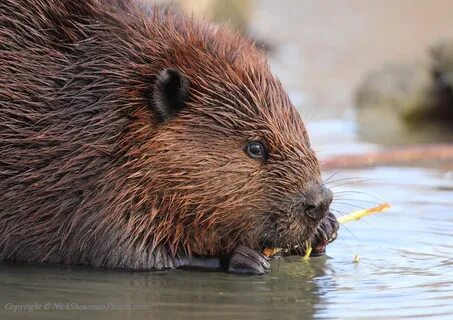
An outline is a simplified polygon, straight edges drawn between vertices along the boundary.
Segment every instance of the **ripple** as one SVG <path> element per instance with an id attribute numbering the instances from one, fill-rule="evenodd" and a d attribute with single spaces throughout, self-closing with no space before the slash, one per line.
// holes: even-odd
<path id="1" fill-rule="evenodd" d="M 260 319 L 328 319 L 449 318 L 453 313 L 453 244 L 452 193 L 441 187 L 451 185 L 436 170 L 410 169 L 370 169 L 359 172 L 364 177 L 377 175 L 388 180 L 384 183 L 377 181 L 349 186 L 370 195 L 378 194 L 395 205 L 388 212 L 349 224 L 340 230 L 340 236 L 328 249 L 328 256 L 313 258 L 308 262 L 297 259 L 284 259 L 272 262 L 273 273 L 265 276 L 245 277 L 222 273 L 182 272 L 147 272 L 131 273 L 79 267 L 57 267 L 34 265 L 0 265 L 0 303 L 14 302 L 19 303 L 73 302 L 89 304 L 115 303 L 144 304 L 150 307 L 146 312 L 108 313 L 110 319 L 156 318 L 179 319 L 226 319 L 237 318 Z M 33 319 L 46 319 L 57 316 L 63 319 L 77 317 L 87 319 L 97 317 L 95 313 L 43 313 L 33 313 Z M 404 178 L 388 179 L 388 175 L 398 171 Z M 9 318 L 12 314 L 0 309 L 0 318 Z M 353 256 L 360 255 L 360 263 L 353 263 Z M 347 176 L 357 175 L 354 171 L 340 173 Z M 408 174 L 410 182 L 402 182 Z"/>

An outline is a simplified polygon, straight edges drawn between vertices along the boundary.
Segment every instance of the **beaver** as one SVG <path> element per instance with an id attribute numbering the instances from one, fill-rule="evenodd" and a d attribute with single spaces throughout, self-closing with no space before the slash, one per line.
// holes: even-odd
<path id="1" fill-rule="evenodd" d="M 271 73 L 264 54 L 250 41 L 232 31 L 168 11 L 162 11 L 136 1 L 102 0 L 67 1 L 53 0 L 2 0 L 0 8 L 0 261 L 76 264 L 134 270 L 159 270 L 183 267 L 218 268 L 238 273 L 261 274 L 270 270 L 269 260 L 261 253 L 264 247 L 282 247 L 297 251 L 309 239 L 320 255 L 335 235 L 339 224 L 329 209 L 333 194 L 322 182 L 319 164 L 300 115 L 291 103 L 281 84 Z"/>

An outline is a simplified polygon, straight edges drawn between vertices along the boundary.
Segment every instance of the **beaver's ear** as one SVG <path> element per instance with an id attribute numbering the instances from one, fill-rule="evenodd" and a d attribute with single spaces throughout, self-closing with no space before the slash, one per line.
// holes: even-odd
<path id="1" fill-rule="evenodd" d="M 183 74 L 179 70 L 170 68 L 161 71 L 156 80 L 154 85 L 153 98 L 153 102 L 156 113 L 162 121 L 166 121 L 175 115 L 184 108 L 188 95 L 188 90 L 189 82 Z"/>

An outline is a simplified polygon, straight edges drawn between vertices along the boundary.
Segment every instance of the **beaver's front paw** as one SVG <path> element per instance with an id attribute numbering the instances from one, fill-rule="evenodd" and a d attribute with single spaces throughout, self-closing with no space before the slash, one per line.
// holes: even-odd
<path id="1" fill-rule="evenodd" d="M 242 274 L 258 274 L 258 275 L 270 272 L 270 259 L 261 253 L 240 244 L 233 252 L 230 259 L 228 267 L 228 271 L 233 273 Z"/>
<path id="2" fill-rule="evenodd" d="M 312 246 L 313 250 L 312 251 L 311 256 L 317 256 L 324 255 L 327 245 L 335 240 L 337 236 L 337 232 L 339 228 L 339 224 L 334 214 L 329 212 L 328 216 L 323 220 L 321 224 L 318 228 L 315 235 L 314 239 L 312 242 Z"/>

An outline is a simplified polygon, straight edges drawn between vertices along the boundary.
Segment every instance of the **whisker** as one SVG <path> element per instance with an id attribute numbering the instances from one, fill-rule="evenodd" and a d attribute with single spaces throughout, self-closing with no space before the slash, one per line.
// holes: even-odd
<path id="1" fill-rule="evenodd" d="M 357 236 L 346 226 L 342 224 L 341 223 L 340 228 L 343 228 L 347 230 L 351 236 L 352 236 L 357 240 L 359 240 Z M 339 238 L 341 238 L 341 234 L 339 234 Z"/>
<path id="2" fill-rule="evenodd" d="M 329 180 L 336 176 L 340 171 L 341 173 L 341 169 L 338 170 L 332 174 L 326 179 L 325 178 L 323 184 L 326 185 L 327 185 L 328 182 L 329 184 Z"/>
<path id="3" fill-rule="evenodd" d="M 336 200 L 346 201 L 359 202 L 366 203 L 374 205 L 375 205 L 379 204 L 375 201 L 359 199 L 344 198 L 340 197 L 335 197 L 332 202 L 333 204 L 336 203 Z"/>
<path id="4" fill-rule="evenodd" d="M 356 184 L 359 184 L 367 182 L 373 181 L 373 179 L 363 179 L 361 180 L 356 180 L 344 182 L 333 185 L 332 185 L 327 186 L 332 189 L 335 188 L 337 188 L 341 186 Z"/>
<path id="5" fill-rule="evenodd" d="M 360 209 L 365 209 L 367 208 L 362 206 L 351 204 L 352 203 L 340 202 L 335 202 L 335 205 L 348 206 Z"/>
<path id="6" fill-rule="evenodd" d="M 338 191 L 334 192 L 334 195 L 341 194 L 349 194 L 353 193 L 354 194 L 358 194 L 363 195 L 368 197 L 378 199 L 376 200 L 382 201 L 382 199 L 374 195 L 372 195 L 368 193 L 360 191 L 350 190 L 345 190 L 341 191 Z"/>
<path id="7" fill-rule="evenodd" d="M 369 178 L 359 177 L 345 177 L 343 178 L 336 179 L 328 182 L 331 183 L 332 183 L 340 181 L 357 180 L 367 179 Z"/>
<path id="8" fill-rule="evenodd" d="M 337 213 L 342 216 L 349 214 L 344 211 L 342 211 L 335 209 L 330 209 L 331 212 L 336 213 Z"/>

